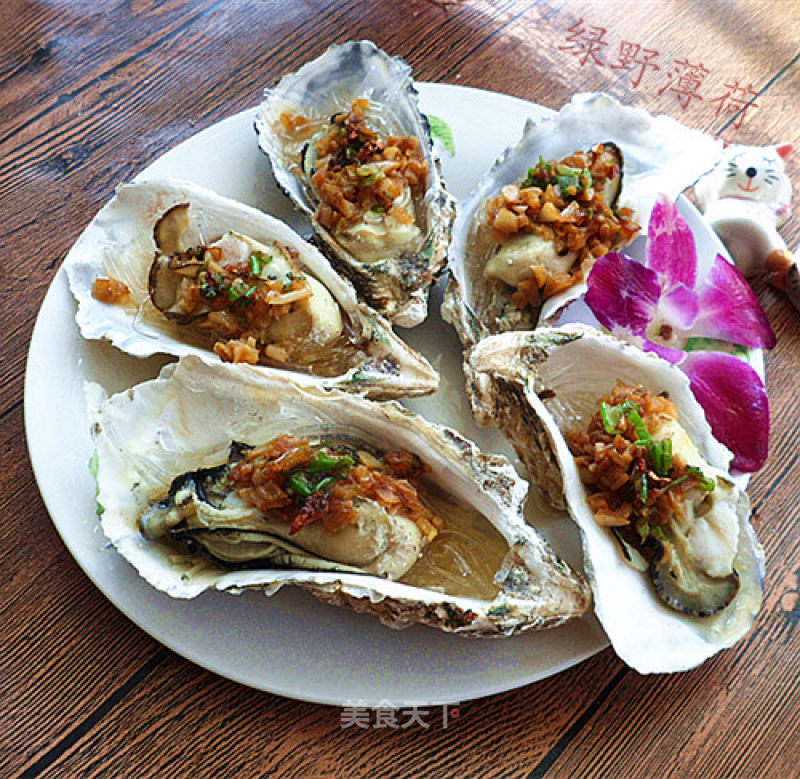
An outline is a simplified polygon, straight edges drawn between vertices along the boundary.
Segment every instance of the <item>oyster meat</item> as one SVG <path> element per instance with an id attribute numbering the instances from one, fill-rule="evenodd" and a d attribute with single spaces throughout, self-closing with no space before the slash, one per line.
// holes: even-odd
<path id="1" fill-rule="evenodd" d="M 527 122 L 520 142 L 501 156 L 460 207 L 454 228 L 449 264 L 450 275 L 442 315 L 456 328 L 465 347 L 490 334 L 511 330 L 526 330 L 553 320 L 565 306 L 585 292 L 585 280 L 596 257 L 627 245 L 646 221 L 659 191 L 675 197 L 716 163 L 722 144 L 665 116 L 654 117 L 640 109 L 624 106 L 605 94 L 576 95 L 559 113 L 535 123 Z"/>
<path id="2" fill-rule="evenodd" d="M 269 156 L 276 181 L 300 210 L 309 215 L 321 245 L 339 270 L 348 276 L 370 304 L 397 325 L 408 327 L 421 323 L 427 314 L 427 292 L 444 264 L 455 212 L 453 198 L 445 191 L 426 118 L 420 113 L 409 67 L 400 59 L 391 57 L 367 40 L 333 46 L 322 55 L 268 89 L 255 123 L 261 149 Z"/>
<path id="3" fill-rule="evenodd" d="M 323 255 L 277 219 L 190 183 L 177 180 L 158 180 L 124 185 L 87 228 L 68 255 L 65 263 L 71 288 L 79 304 L 77 320 L 84 338 L 107 338 L 119 348 L 137 356 L 165 353 L 179 356 L 192 353 L 212 359 L 243 363 L 242 368 L 268 373 L 290 373 L 305 383 L 364 391 L 374 397 L 426 394 L 435 390 L 439 378 L 427 361 L 398 338 L 384 319 L 357 299 L 352 286 L 335 272 Z M 108 285 L 121 286 L 122 295 L 108 294 Z"/>
<path id="4" fill-rule="evenodd" d="M 481 420 L 493 419 L 511 441 L 533 479 L 555 506 L 565 506 L 581 530 L 586 570 L 593 587 L 596 612 L 619 656 L 641 673 L 686 670 L 742 638 L 751 627 L 762 601 L 763 553 L 750 524 L 750 507 L 744 488 L 729 474 L 730 452 L 715 439 L 685 375 L 675 366 L 586 326 L 570 325 L 492 336 L 478 343 L 468 359 L 474 406 Z"/>
<path id="5" fill-rule="evenodd" d="M 205 362 L 190 356 L 164 368 L 160 377 L 108 398 L 96 384 L 89 388 L 103 529 L 116 548 L 149 583 L 175 597 L 193 597 L 210 588 L 235 592 L 253 586 L 272 594 L 285 584 L 299 585 L 326 601 L 375 614 L 388 625 L 400 627 L 419 622 L 466 635 L 502 635 L 554 625 L 581 614 L 589 604 L 588 588 L 525 522 L 521 513 L 527 487 L 504 457 L 484 455 L 453 430 L 432 425 L 395 403 L 376 403 L 354 395 L 264 377 L 245 382 L 234 365 Z"/>

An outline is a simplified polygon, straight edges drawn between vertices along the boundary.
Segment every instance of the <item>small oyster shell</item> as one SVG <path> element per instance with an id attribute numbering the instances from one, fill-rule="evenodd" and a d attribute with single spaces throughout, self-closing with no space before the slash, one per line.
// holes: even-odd
<path id="1" fill-rule="evenodd" d="M 608 394 L 618 379 L 628 385 L 642 384 L 651 394 L 665 393 L 680 411 L 680 424 L 710 467 L 726 473 L 732 454 L 714 438 L 702 410 L 690 390 L 688 378 L 675 366 L 588 327 L 570 324 L 561 328 L 499 334 L 479 342 L 468 359 L 469 384 L 476 410 L 483 419 L 493 419 L 511 441 L 531 475 L 553 504 L 565 506 L 581 530 L 586 571 L 593 588 L 597 615 L 620 658 L 642 673 L 684 670 L 696 666 L 711 655 L 741 639 L 751 627 L 761 603 L 764 554 L 749 523 L 749 502 L 743 489 L 731 480 L 730 504 L 738 530 L 733 566 L 738 578 L 738 590 L 728 606 L 709 617 L 690 616 L 669 608 L 660 600 L 647 576 L 624 561 L 622 551 L 609 529 L 598 525 L 587 502 L 587 493 L 562 433 L 586 428 L 600 398 Z"/>
<path id="2" fill-rule="evenodd" d="M 586 584 L 555 556 L 541 537 L 525 524 L 521 511 L 527 487 L 504 457 L 482 455 L 473 444 L 454 431 L 431 424 L 395 403 L 378 404 L 354 395 L 299 386 L 291 382 L 261 377 L 256 381 L 244 381 L 238 369 L 226 364 L 209 364 L 190 356 L 165 368 L 160 377 L 107 399 L 99 386 L 90 384 L 88 393 L 98 465 L 98 501 L 104 507 L 101 526 L 113 545 L 151 585 L 178 598 L 191 598 L 210 588 L 235 592 L 256 587 L 271 595 L 287 583 L 301 586 L 324 600 L 374 614 L 389 626 L 400 627 L 419 622 L 469 636 L 510 635 L 523 630 L 553 626 L 580 615 L 589 605 Z M 474 507 L 501 534 L 509 548 L 494 580 L 499 592 L 493 600 L 458 597 L 369 575 L 336 571 L 273 569 L 231 570 L 213 562 L 205 555 L 180 553 L 171 545 L 145 540 L 137 526 L 142 513 L 165 493 L 176 474 L 224 462 L 230 441 L 266 442 L 280 433 L 298 430 L 323 432 L 345 426 L 352 436 L 401 448 L 417 455 L 430 467 L 430 479 L 464 505 Z"/>
<path id="3" fill-rule="evenodd" d="M 378 311 L 400 327 L 412 327 L 423 321 L 427 314 L 427 292 L 445 263 L 455 213 L 454 200 L 445 189 L 426 117 L 420 113 L 409 66 L 399 58 L 391 57 L 367 40 L 331 46 L 322 56 L 283 78 L 275 87 L 268 89 L 255 123 L 261 149 L 268 155 L 277 184 L 311 220 L 321 245 L 339 270 L 351 279 L 361 295 Z M 348 110 L 355 99 L 369 99 L 368 121 L 382 138 L 391 135 L 416 137 L 428 166 L 428 178 L 424 195 L 413 203 L 418 234 L 409 244 L 390 248 L 377 258 L 360 259 L 352 245 L 348 248 L 317 220 L 318 199 L 311 184 L 308 167 L 303 165 L 304 149 L 309 143 L 297 141 L 287 135 L 280 117 L 286 112 L 308 116 L 314 129 L 326 128 L 332 115 Z"/>
<path id="4" fill-rule="evenodd" d="M 199 243 L 204 245 L 231 231 L 270 246 L 274 241 L 296 253 L 300 268 L 329 292 L 331 306 L 337 307 L 350 330 L 331 366 L 320 372 L 313 362 L 290 371 L 298 382 L 328 387 L 333 386 L 378 397 L 427 394 L 437 389 L 438 376 L 426 359 L 399 340 L 385 320 L 363 303 L 359 303 L 351 285 L 334 271 L 324 256 L 280 221 L 260 211 L 185 181 L 170 179 L 124 184 L 84 231 L 64 261 L 71 289 L 79 305 L 77 321 L 84 338 L 110 340 L 117 348 L 139 357 L 162 353 L 180 356 L 193 353 L 213 362 L 217 360 L 206 340 L 154 308 L 148 288 L 156 282 L 151 270 L 157 251 L 154 229 L 169 210 L 189 203 L 192 228 Z M 92 296 L 92 284 L 98 277 L 110 276 L 123 282 L 131 289 L 131 301 L 124 305 L 102 303 Z M 271 375 L 290 373 L 278 363 L 257 366 L 253 370 Z"/>
<path id="5" fill-rule="evenodd" d="M 566 305 L 585 292 L 585 284 L 578 284 L 546 300 L 540 310 L 518 309 L 509 301 L 514 288 L 498 280 L 485 277 L 484 266 L 497 247 L 485 223 L 485 204 L 488 199 L 498 194 L 503 186 L 520 182 L 539 158 L 560 160 L 577 151 L 585 151 L 600 143 L 613 143 L 621 152 L 623 161 L 622 184 L 616 208 L 631 208 L 639 225 L 646 224 L 658 193 L 665 193 L 674 198 L 715 164 L 721 153 L 721 143 L 664 115 L 652 116 L 644 110 L 623 105 L 609 95 L 592 93 L 577 95 L 556 114 L 537 122 L 527 121 L 519 144 L 506 150 L 460 206 L 454 227 L 448 267 L 450 274 L 442 314 L 456 329 L 465 346 L 470 346 L 489 334 L 510 330 L 526 330 L 553 320 Z"/>

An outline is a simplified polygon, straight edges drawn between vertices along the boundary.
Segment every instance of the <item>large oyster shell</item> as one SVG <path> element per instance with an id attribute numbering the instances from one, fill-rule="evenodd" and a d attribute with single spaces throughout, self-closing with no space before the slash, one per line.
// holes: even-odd
<path id="1" fill-rule="evenodd" d="M 586 584 L 556 557 L 540 536 L 524 522 L 521 509 L 528 488 L 505 458 L 481 454 L 474 445 L 454 431 L 431 424 L 395 403 L 377 404 L 354 395 L 299 386 L 291 382 L 266 377 L 249 383 L 233 365 L 205 363 L 191 356 L 165 368 L 160 377 L 107 399 L 97 384 L 88 388 L 98 464 L 98 502 L 103 506 L 102 527 L 111 542 L 151 585 L 176 597 L 189 599 L 210 588 L 234 592 L 257 587 L 271 595 L 287 583 L 301 586 L 324 600 L 374 614 L 389 626 L 400 627 L 419 622 L 469 636 L 507 635 L 524 630 L 556 625 L 581 614 L 589 604 Z M 461 502 L 478 510 L 502 536 L 509 548 L 494 579 L 499 592 L 493 600 L 458 597 L 368 575 L 333 571 L 271 569 L 227 570 L 202 555 L 177 553 L 173 546 L 147 540 L 139 533 L 138 521 L 154 500 L 161 500 L 175 475 L 224 462 L 230 441 L 263 442 L 278 434 L 300 429 L 321 431 L 345 427 L 352 436 L 401 448 L 420 456 L 430 469 L 430 479 Z"/>
<path id="2" fill-rule="evenodd" d="M 599 527 L 587 502 L 587 493 L 562 433 L 569 430 L 584 430 L 597 408 L 597 401 L 609 393 L 618 379 L 629 385 L 642 384 L 651 394 L 665 393 L 680 411 L 680 423 L 708 465 L 727 474 L 731 453 L 714 438 L 701 408 L 692 395 L 687 377 L 675 366 L 589 327 L 570 325 L 559 328 L 500 334 L 481 341 L 469 356 L 469 385 L 479 416 L 493 419 L 513 444 L 534 480 L 555 505 L 565 505 L 581 530 L 585 567 L 593 588 L 596 613 L 618 655 L 641 673 L 684 670 L 697 665 L 716 652 L 737 642 L 750 628 L 760 606 L 763 571 L 763 553 L 749 522 L 749 502 L 741 485 L 732 486 L 731 499 L 738 522 L 738 539 L 731 539 L 735 546 L 734 569 L 738 576 L 738 591 L 730 604 L 710 617 L 690 616 L 665 606 L 645 574 L 625 563 L 621 549 L 608 528 Z"/>
<path id="3" fill-rule="evenodd" d="M 297 207 L 310 218 L 321 244 L 338 269 L 348 276 L 371 305 L 397 325 L 411 327 L 423 321 L 427 314 L 428 290 L 445 262 L 455 212 L 453 199 L 445 190 L 426 117 L 420 113 L 409 66 L 399 58 L 391 57 L 367 40 L 331 46 L 322 56 L 283 78 L 276 86 L 267 90 L 255 123 L 261 149 L 269 156 L 276 181 Z M 413 201 L 417 230 L 414 238 L 407 244 L 387 247 L 382 254 L 364 259 L 361 247 L 344 244 L 339 236 L 324 227 L 317 218 L 319 201 L 310 180 L 309 171 L 312 164 L 303 166 L 304 149 L 309 146 L 305 139 L 298 141 L 288 135 L 280 117 L 286 113 L 301 114 L 311 120 L 312 130 L 327 127 L 333 115 L 348 110 L 355 99 L 369 100 L 368 122 L 382 139 L 389 135 L 418 138 L 428 170 L 424 194 Z"/>
<path id="4" fill-rule="evenodd" d="M 427 394 L 435 390 L 439 378 L 426 359 L 413 350 L 394 334 L 388 323 L 365 304 L 359 303 L 351 284 L 337 274 L 319 251 L 305 242 L 284 223 L 264 213 L 186 181 L 171 179 L 124 184 L 82 234 L 65 259 L 70 287 L 79 305 L 77 321 L 84 338 L 110 340 L 117 348 L 139 357 L 162 353 L 178 356 L 194 354 L 210 360 L 218 360 L 205 342 L 194 337 L 191 331 L 154 308 L 148 289 L 151 267 L 157 252 L 154 227 L 171 208 L 188 203 L 192 227 L 200 242 L 206 244 L 230 231 L 270 246 L 275 242 L 294 251 L 303 273 L 315 279 L 326 289 L 350 332 L 332 369 L 320 373 L 313 362 L 290 372 L 300 382 L 327 387 L 334 386 L 379 397 Z M 131 300 L 125 305 L 104 304 L 92 296 L 92 285 L 96 278 L 108 276 L 121 280 L 131 289 Z M 280 363 L 258 366 L 253 370 L 271 375 L 287 373 Z"/>
<path id="5" fill-rule="evenodd" d="M 546 300 L 540 308 L 519 309 L 510 302 L 514 288 L 497 279 L 487 278 L 483 269 L 498 247 L 486 222 L 485 206 L 488 199 L 497 195 L 505 185 L 518 184 L 540 158 L 561 160 L 577 151 L 585 151 L 601 143 L 612 143 L 622 152 L 622 180 L 616 203 L 616 208 L 630 208 L 639 225 L 646 224 L 658 193 L 665 193 L 674 198 L 715 164 L 721 153 L 721 142 L 684 126 L 666 115 L 653 116 L 641 109 L 625 106 L 610 96 L 599 93 L 577 95 L 557 113 L 538 122 L 528 121 L 518 144 L 504 152 L 460 206 L 454 227 L 448 267 L 450 277 L 443 306 L 443 317 L 455 327 L 464 345 L 469 346 L 487 335 L 508 330 L 526 330 L 553 320 L 563 307 L 585 292 L 585 283 L 580 283 Z"/>

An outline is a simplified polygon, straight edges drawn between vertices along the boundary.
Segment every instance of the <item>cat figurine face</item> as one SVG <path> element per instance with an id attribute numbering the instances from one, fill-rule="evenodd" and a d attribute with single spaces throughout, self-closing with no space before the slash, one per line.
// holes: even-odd
<path id="1" fill-rule="evenodd" d="M 721 160 L 715 168 L 695 185 L 695 192 L 701 209 L 705 212 L 711 203 L 721 198 L 736 198 L 765 204 L 773 211 L 778 225 L 787 219 L 790 213 L 791 183 L 785 171 L 785 162 L 793 148 L 791 142 L 774 146 L 760 147 L 732 145 L 725 149 Z"/>

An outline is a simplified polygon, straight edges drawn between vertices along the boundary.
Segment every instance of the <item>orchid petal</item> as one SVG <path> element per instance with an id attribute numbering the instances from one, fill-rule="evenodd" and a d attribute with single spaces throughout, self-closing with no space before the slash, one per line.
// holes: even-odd
<path id="1" fill-rule="evenodd" d="M 662 275 L 665 283 L 665 289 L 681 283 L 690 288 L 695 287 L 696 277 L 697 257 L 694 239 L 690 227 L 680 215 L 676 206 L 665 195 L 659 195 L 651 213 L 648 230 L 648 239 L 646 251 L 648 267 Z"/>
<path id="2" fill-rule="evenodd" d="M 729 354 L 713 352 L 692 352 L 680 366 L 689 377 L 692 391 L 704 410 L 715 437 L 735 454 L 731 467 L 742 472 L 752 472 L 758 470 L 767 459 L 769 432 L 769 407 L 767 393 L 761 378 L 749 364 Z"/>
<path id="3" fill-rule="evenodd" d="M 617 252 L 612 252 L 598 259 L 595 263 L 587 280 L 588 289 L 585 297 L 585 301 L 601 324 L 612 331 L 622 328 L 642 336 L 655 313 L 661 290 L 657 275 L 643 265 Z"/>
<path id="4" fill-rule="evenodd" d="M 691 328 L 699 313 L 699 304 L 696 292 L 683 284 L 679 284 L 661 297 L 659 304 L 659 318 L 677 329 L 684 330 Z"/>
<path id="5" fill-rule="evenodd" d="M 653 352 L 663 359 L 673 364 L 678 364 L 685 358 L 686 352 L 682 350 L 669 347 L 656 343 L 646 339 L 642 339 L 641 347 L 644 352 Z"/>
<path id="6" fill-rule="evenodd" d="M 697 287 L 700 314 L 692 327 L 692 334 L 701 337 L 719 338 L 752 347 L 770 349 L 776 344 L 776 337 L 755 295 L 740 271 L 718 254 L 707 277 Z"/>

